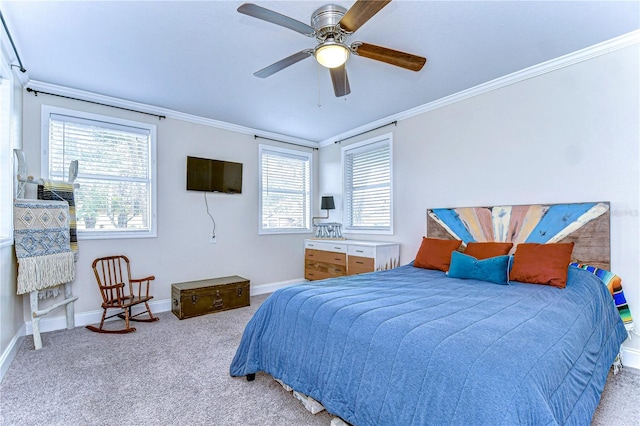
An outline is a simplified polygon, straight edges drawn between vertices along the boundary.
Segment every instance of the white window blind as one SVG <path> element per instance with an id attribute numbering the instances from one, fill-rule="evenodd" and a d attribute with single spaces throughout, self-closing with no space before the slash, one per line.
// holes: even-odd
<path id="1" fill-rule="evenodd" d="M 390 136 L 385 136 L 382 140 L 376 139 L 343 148 L 344 197 L 345 203 L 345 231 L 360 231 L 388 232 L 392 231 L 392 148 Z"/>
<path id="2" fill-rule="evenodd" d="M 310 228 L 311 155 L 307 153 L 260 145 L 260 233 L 310 232 Z"/>
<path id="3" fill-rule="evenodd" d="M 155 126 L 95 116 L 88 118 L 77 115 L 50 112 L 48 116 L 48 148 L 47 163 L 49 179 L 68 181 L 68 168 L 72 159 L 79 162 L 77 182 L 80 186 L 75 193 L 78 235 L 101 237 L 155 236 L 155 221 L 153 180 L 153 149 Z"/>

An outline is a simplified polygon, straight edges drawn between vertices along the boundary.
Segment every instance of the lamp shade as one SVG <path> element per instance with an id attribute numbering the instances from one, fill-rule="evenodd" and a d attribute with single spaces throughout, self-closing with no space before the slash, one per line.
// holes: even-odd
<path id="1" fill-rule="evenodd" d="M 335 209 L 334 199 L 333 196 L 322 196 L 321 203 L 321 209 L 324 210 L 330 210 Z"/>

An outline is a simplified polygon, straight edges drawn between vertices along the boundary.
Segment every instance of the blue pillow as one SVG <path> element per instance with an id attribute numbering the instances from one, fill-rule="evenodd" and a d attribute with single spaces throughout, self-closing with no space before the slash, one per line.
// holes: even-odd
<path id="1" fill-rule="evenodd" d="M 506 255 L 479 260 L 471 256 L 455 251 L 452 254 L 448 276 L 453 278 L 472 279 L 481 280 L 504 285 L 508 284 L 508 271 L 510 256 Z"/>

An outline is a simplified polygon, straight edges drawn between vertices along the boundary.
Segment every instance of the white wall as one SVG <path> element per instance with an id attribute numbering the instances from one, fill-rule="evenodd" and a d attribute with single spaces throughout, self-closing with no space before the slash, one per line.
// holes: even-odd
<path id="1" fill-rule="evenodd" d="M 622 276 L 631 309 L 640 324 L 639 210 L 640 160 L 639 145 L 640 89 L 639 85 L 640 47 L 635 45 L 407 119 L 398 124 L 343 142 L 342 146 L 390 131 L 394 133 L 394 236 L 361 236 L 357 238 L 399 241 L 403 264 L 413 259 L 425 230 L 426 208 L 485 205 L 570 202 L 603 200 L 612 202 L 612 270 Z M 42 95 L 24 94 L 24 147 L 32 175 L 40 176 L 40 108 L 42 103 L 133 120 L 147 121 L 158 125 L 158 238 L 137 240 L 81 240 L 77 276 L 74 286 L 77 313 L 97 310 L 100 302 L 89 263 L 97 256 L 122 252 L 132 258 L 134 275 L 156 274 L 155 297 L 168 300 L 171 282 L 235 274 L 249 278 L 254 285 L 297 279 L 303 276 L 302 239 L 310 235 L 257 236 L 257 143 L 252 136 L 172 119 L 162 121 L 133 113 Z M 211 224 L 205 212 L 203 195 L 184 190 L 185 156 L 194 155 L 244 162 L 243 195 L 209 194 L 210 205 L 217 222 L 217 245 L 207 243 Z M 29 321 L 28 298 L 24 299 L 18 321 L 10 317 L 20 299 L 8 294 L 16 288 L 11 250 L 2 249 L 2 291 L 0 352 L 23 321 Z M 324 147 L 316 157 L 319 168 L 316 201 L 320 195 L 335 195 L 338 209 L 341 202 L 340 144 Z M 331 212 L 331 220 L 341 221 L 339 209 Z M 626 345 L 640 349 L 640 338 Z M 7 319 L 11 330 L 3 325 Z"/>
<path id="2" fill-rule="evenodd" d="M 2 228 L 0 234 L 7 233 L 0 240 L 0 379 L 1 379 L 15 353 L 16 348 L 21 331 L 24 327 L 21 298 L 16 295 L 16 264 L 10 231 L 11 227 L 11 200 L 13 196 L 11 177 L 11 166 L 13 155 L 12 148 L 21 148 L 22 114 L 22 88 L 15 72 L 9 71 L 5 42 L 3 38 L 0 55 L 3 62 L 3 77 L 11 81 L 9 113 L 2 121 L 3 142 L 0 147 L 3 151 L 0 156 L 2 169 L 0 195 L 0 203 L 2 203 Z M 8 134 L 9 140 L 5 139 Z M 3 127 L 8 125 L 8 129 Z"/>
<path id="3" fill-rule="evenodd" d="M 160 121 L 156 118 L 106 107 L 44 95 L 36 96 L 24 93 L 24 150 L 27 157 L 29 175 L 40 176 L 40 150 L 41 106 L 44 104 L 157 124 L 158 237 L 146 239 L 80 240 L 76 279 L 73 283 L 73 291 L 79 298 L 75 305 L 76 316 L 99 309 L 101 301 L 91 267 L 92 260 L 105 255 L 124 254 L 130 258 L 134 277 L 156 275 L 152 293 L 157 300 L 169 300 L 171 283 L 238 274 L 249 279 L 252 286 L 302 279 L 304 273 L 303 240 L 311 234 L 258 236 L 258 143 L 253 136 L 170 118 Z M 205 209 L 204 192 L 186 191 L 186 158 L 189 155 L 239 162 L 243 163 L 243 193 L 234 195 L 207 193 L 210 209 L 216 221 L 217 244 L 209 244 L 212 223 Z M 65 310 L 61 308 L 42 318 L 41 329 L 46 330 L 46 321 L 62 320 Z M 24 321 L 29 321 L 29 296 L 25 296 L 23 306 Z M 42 306 L 49 306 L 52 301 L 45 301 Z"/>
<path id="4" fill-rule="evenodd" d="M 401 259 L 404 264 L 413 259 L 426 229 L 426 208 L 596 201 L 611 201 L 611 244 L 612 270 L 623 278 L 623 286 L 636 323 L 640 325 L 640 238 L 639 215 L 640 155 L 639 151 L 640 119 L 640 48 L 637 44 L 428 112 L 399 122 L 398 127 L 387 127 L 343 143 L 352 143 L 389 131 L 394 133 L 394 235 L 390 237 L 372 235 L 365 239 L 392 240 L 401 243 Z M 330 194 L 341 194 L 340 145 L 331 145 L 320 149 L 320 192 Z M 628 347 L 640 348 L 640 338 L 627 343 Z"/>

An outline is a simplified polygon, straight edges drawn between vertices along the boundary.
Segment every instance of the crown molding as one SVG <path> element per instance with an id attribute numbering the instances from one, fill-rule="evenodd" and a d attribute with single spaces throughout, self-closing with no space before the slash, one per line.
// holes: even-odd
<path id="1" fill-rule="evenodd" d="M 319 142 L 317 146 L 322 147 L 333 145 L 335 141 L 349 138 L 355 135 L 372 130 L 386 123 L 403 120 L 483 94 L 529 79 L 548 73 L 622 49 L 633 45 L 640 44 L 640 29 L 615 38 L 539 64 L 521 70 L 431 102 L 381 119 L 337 135 Z"/>
<path id="2" fill-rule="evenodd" d="M 112 106 L 130 109 L 152 114 L 161 115 L 169 118 L 244 134 L 266 138 L 289 143 L 298 144 L 311 148 L 317 148 L 317 142 L 303 139 L 281 134 L 264 131 L 221 121 L 198 116 L 184 113 L 177 111 L 99 94 L 87 91 L 56 85 L 35 80 L 31 80 L 23 87 L 28 87 L 36 91 L 49 92 L 55 94 L 92 102 L 96 102 Z"/>
<path id="3" fill-rule="evenodd" d="M 107 96 L 85 91 L 33 80 L 24 85 L 38 91 L 44 91 L 89 101 L 161 115 L 174 119 L 240 133 L 302 145 L 311 148 L 324 147 L 333 145 L 336 140 L 346 139 L 358 134 L 372 130 L 387 123 L 406 119 L 520 82 L 613 52 L 629 46 L 640 44 L 640 29 L 563 56 L 541 63 L 428 103 L 375 121 L 358 127 L 318 142 L 265 131 L 184 113 L 168 109 Z"/>

